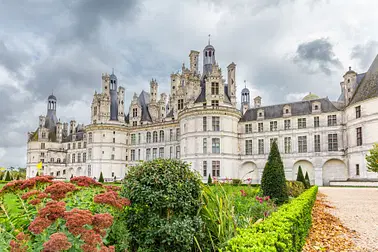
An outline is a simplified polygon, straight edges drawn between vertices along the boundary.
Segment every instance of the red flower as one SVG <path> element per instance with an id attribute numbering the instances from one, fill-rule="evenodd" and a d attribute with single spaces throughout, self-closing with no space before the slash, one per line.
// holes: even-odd
<path id="1" fill-rule="evenodd" d="M 104 204 L 110 205 L 119 209 L 121 209 L 125 206 L 129 206 L 130 204 L 130 200 L 125 198 L 120 198 L 116 192 L 112 191 L 109 191 L 102 194 L 99 194 L 94 197 L 94 201 L 95 203 Z"/>
<path id="2" fill-rule="evenodd" d="M 26 244 L 29 239 L 29 236 L 24 234 L 23 231 L 16 236 L 16 241 L 14 240 L 10 241 L 10 251 L 13 252 L 26 252 L 27 250 L 27 244 Z"/>
<path id="3" fill-rule="evenodd" d="M 44 249 L 43 251 L 46 252 L 55 252 L 64 251 L 70 249 L 72 245 L 68 240 L 67 236 L 63 233 L 55 233 L 50 236 L 50 240 L 44 243 L 43 245 Z"/>
<path id="4" fill-rule="evenodd" d="M 54 182 L 54 183 L 46 188 L 44 192 L 46 193 L 50 193 L 51 198 L 54 200 L 59 200 L 65 198 L 66 194 L 66 193 L 75 191 L 76 190 L 76 186 L 74 184 L 63 182 Z"/>
<path id="5" fill-rule="evenodd" d="M 38 194 L 37 197 L 39 199 L 43 199 L 48 197 L 48 195 L 46 193 L 42 192 Z"/>
<path id="6" fill-rule="evenodd" d="M 247 197 L 247 193 L 243 190 L 240 190 L 241 194 L 241 196 L 245 197 L 246 195 Z"/>
<path id="7" fill-rule="evenodd" d="M 22 231 L 21 233 L 19 233 L 16 237 L 17 240 L 20 241 L 26 241 L 30 238 L 29 237 L 28 235 L 23 233 Z"/>
<path id="8" fill-rule="evenodd" d="M 48 227 L 52 224 L 52 221 L 45 218 L 37 217 L 29 226 L 28 230 L 35 234 L 39 234 L 45 230 Z"/>
<path id="9" fill-rule="evenodd" d="M 21 186 L 24 182 L 25 181 L 19 180 L 15 180 L 17 181 L 12 181 L 7 183 L 0 191 L 0 194 L 7 193 L 7 192 L 11 192 L 19 190 Z"/>
<path id="10" fill-rule="evenodd" d="M 79 186 L 81 186 L 88 187 L 92 185 L 97 186 L 102 186 L 102 184 L 89 177 L 84 176 L 80 176 L 78 177 L 74 177 L 70 179 L 70 182 L 77 184 Z"/>
<path id="11" fill-rule="evenodd" d="M 98 234 L 93 230 L 85 230 L 82 234 L 80 238 L 84 241 L 86 242 L 84 243 L 92 246 L 96 246 L 102 244 L 102 239 L 100 235 Z"/>
<path id="12" fill-rule="evenodd" d="M 113 216 L 107 213 L 103 214 L 98 214 L 94 215 L 93 222 L 92 221 L 93 226 L 99 229 L 104 229 L 108 228 L 112 225 L 113 221 Z"/>
<path id="13" fill-rule="evenodd" d="M 40 199 L 32 199 L 34 200 L 30 200 L 28 203 L 32 205 L 36 205 L 42 202 L 41 201 Z"/>
<path id="14" fill-rule="evenodd" d="M 120 191 L 121 189 L 121 187 L 117 186 L 109 185 L 105 185 L 104 188 L 108 191 Z"/>
<path id="15" fill-rule="evenodd" d="M 21 198 L 24 200 L 26 200 L 34 195 L 38 195 L 40 192 L 36 190 L 32 190 L 32 191 L 27 192 L 24 194 L 23 194 Z"/>
<path id="16" fill-rule="evenodd" d="M 52 221 L 54 221 L 59 218 L 64 216 L 65 210 L 66 210 L 64 202 L 50 201 L 49 201 L 44 208 L 40 209 L 38 215 L 42 218 L 46 218 Z"/>
<path id="17" fill-rule="evenodd" d="M 38 183 L 42 183 L 40 184 L 47 183 L 52 183 L 52 181 L 53 177 L 51 176 L 43 175 L 45 176 L 40 176 L 34 177 L 24 181 L 22 181 L 23 183 L 20 187 L 21 191 L 22 190 L 26 188 L 32 188 Z"/>
<path id="18" fill-rule="evenodd" d="M 115 252 L 115 247 L 113 246 L 105 247 L 107 246 L 102 246 L 100 250 L 100 252 Z"/>
<path id="19" fill-rule="evenodd" d="M 93 219 L 92 213 L 88 210 L 83 210 L 77 209 L 75 208 L 69 212 L 65 212 L 64 215 L 65 220 L 66 218 L 66 226 L 71 233 L 75 235 L 82 233 L 85 229 L 82 227 L 87 224 L 91 226 Z"/>

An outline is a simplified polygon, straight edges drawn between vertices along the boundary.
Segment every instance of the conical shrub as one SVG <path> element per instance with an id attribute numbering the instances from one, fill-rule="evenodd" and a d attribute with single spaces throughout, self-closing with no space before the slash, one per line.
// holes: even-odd
<path id="1" fill-rule="evenodd" d="M 211 185 L 212 183 L 212 179 L 209 173 L 208 176 L 208 184 Z"/>
<path id="2" fill-rule="evenodd" d="M 296 181 L 298 181 L 302 182 L 306 189 L 308 188 L 307 185 L 305 178 L 303 174 L 303 172 L 301 166 L 299 166 L 298 170 L 297 177 Z"/>
<path id="3" fill-rule="evenodd" d="M 103 183 L 104 183 L 103 173 L 101 171 L 100 176 L 98 182 Z"/>
<path id="4" fill-rule="evenodd" d="M 311 186 L 311 184 L 309 178 L 308 172 L 306 170 L 305 180 L 307 185 L 306 188 L 310 188 Z"/>
<path id="5" fill-rule="evenodd" d="M 7 171 L 5 177 L 5 179 L 3 180 L 7 181 L 11 181 L 12 180 L 10 175 L 9 171 Z"/>

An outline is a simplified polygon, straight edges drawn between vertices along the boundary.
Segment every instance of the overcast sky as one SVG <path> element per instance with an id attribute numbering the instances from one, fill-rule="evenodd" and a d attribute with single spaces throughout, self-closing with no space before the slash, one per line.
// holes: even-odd
<path id="1" fill-rule="evenodd" d="M 0 0 L 0 166 L 25 166 L 27 133 L 36 129 L 38 125 L 38 116 L 46 114 L 46 98 L 53 91 L 58 100 L 57 115 L 64 122 L 75 118 L 77 122 L 87 124 L 90 120 L 90 105 L 94 91 L 101 88 L 101 73 L 110 72 L 113 67 L 121 85 L 126 88 L 126 110 L 134 92 L 148 91 L 150 78 L 157 78 L 160 92 L 168 92 L 170 74 L 180 69 L 183 62 L 189 65 L 188 54 L 193 49 L 202 52 L 211 33 L 211 43 L 215 47 L 217 60 L 225 73 L 227 65 L 234 61 L 237 65 L 237 83 L 239 93 L 246 79 L 252 98 L 261 95 L 263 105 L 299 100 L 309 91 L 336 101 L 340 93 L 340 82 L 349 65 L 358 72 L 366 71 L 378 51 L 378 28 L 376 30 L 378 1 L 332 0 L 162 0 L 41 0 L 25 1 Z"/>

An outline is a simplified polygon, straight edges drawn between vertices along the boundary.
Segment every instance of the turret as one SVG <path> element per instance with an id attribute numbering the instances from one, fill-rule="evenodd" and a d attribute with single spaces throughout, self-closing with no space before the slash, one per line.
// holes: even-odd
<path id="1" fill-rule="evenodd" d="M 349 67 L 349 70 L 343 75 L 344 81 L 340 83 L 344 94 L 344 98 L 347 105 L 348 104 L 353 96 L 355 89 L 357 86 L 357 73 L 350 68 L 352 67 Z"/>
<path id="2" fill-rule="evenodd" d="M 241 110 L 243 114 L 250 108 L 250 94 L 249 89 L 245 86 L 246 87 L 242 90 L 241 95 Z"/>
<path id="3" fill-rule="evenodd" d="M 109 78 L 110 82 L 110 86 L 109 90 L 110 96 L 110 120 L 113 120 L 118 121 L 118 103 L 117 84 L 117 78 L 115 74 L 114 73 L 114 68 L 113 71 Z"/>
<path id="4" fill-rule="evenodd" d="M 39 115 L 39 127 L 41 127 L 41 128 L 45 126 L 45 123 L 46 117 L 41 115 L 40 117 Z"/>
<path id="5" fill-rule="evenodd" d="M 233 62 L 227 67 L 228 71 L 228 81 L 227 79 L 228 87 L 228 94 L 231 100 L 231 104 L 234 105 L 236 105 L 236 83 L 235 79 L 236 73 L 236 64 Z"/>
<path id="6" fill-rule="evenodd" d="M 56 139 L 59 143 L 62 142 L 63 132 L 63 126 L 61 122 L 59 120 L 56 125 Z"/>
<path id="7" fill-rule="evenodd" d="M 261 99 L 263 99 L 259 96 L 258 96 L 254 98 L 254 108 L 259 108 L 261 105 Z"/>
<path id="8" fill-rule="evenodd" d="M 157 100 L 158 84 L 156 80 L 157 79 L 152 79 L 150 82 L 150 101 L 151 103 L 155 103 Z"/>
<path id="9" fill-rule="evenodd" d="M 203 74 L 208 74 L 212 72 L 212 67 L 214 63 L 215 65 L 215 49 L 210 43 L 210 35 L 208 45 L 204 48 L 203 53 Z"/>
<path id="10" fill-rule="evenodd" d="M 118 110 L 118 120 L 121 121 L 124 117 L 124 100 L 125 92 L 125 88 L 121 87 L 119 87 L 118 90 L 118 105 L 119 103 Z"/>
<path id="11" fill-rule="evenodd" d="M 198 72 L 198 64 L 199 52 L 197 51 L 191 50 L 190 55 L 189 53 L 190 63 L 190 71 L 195 74 L 199 73 Z"/>
<path id="12" fill-rule="evenodd" d="M 68 123 L 64 122 L 66 123 L 63 123 L 63 128 L 62 132 L 63 136 L 67 136 L 68 134 Z"/>
<path id="13" fill-rule="evenodd" d="M 76 132 L 76 121 L 75 120 L 71 120 L 70 123 L 70 134 L 75 134 Z"/>

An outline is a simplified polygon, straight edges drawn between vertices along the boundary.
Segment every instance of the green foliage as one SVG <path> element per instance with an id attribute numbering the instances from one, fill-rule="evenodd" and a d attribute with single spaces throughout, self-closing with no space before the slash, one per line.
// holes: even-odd
<path id="1" fill-rule="evenodd" d="M 369 150 L 369 153 L 370 154 L 366 155 L 367 166 L 369 171 L 372 172 L 378 172 L 378 143 L 375 143 L 373 146 L 373 148 Z"/>
<path id="2" fill-rule="evenodd" d="M 306 170 L 305 180 L 306 182 L 306 187 L 307 189 L 311 187 L 311 185 L 308 173 Z"/>
<path id="3" fill-rule="evenodd" d="M 224 251 L 252 251 L 256 252 L 279 251 L 284 252 L 301 251 L 311 226 L 312 221 L 311 212 L 315 201 L 318 188 L 314 186 L 289 203 L 282 206 L 268 218 L 265 221 L 257 223 L 248 228 L 238 230 L 239 234 L 228 242 L 228 246 Z"/>
<path id="4" fill-rule="evenodd" d="M 103 173 L 101 171 L 100 176 L 98 181 L 101 183 L 104 183 Z"/>
<path id="5" fill-rule="evenodd" d="M 307 182 L 306 184 L 305 178 L 303 174 L 303 172 L 301 166 L 299 166 L 298 170 L 297 177 L 296 181 L 302 182 L 305 187 L 306 189 L 307 187 Z"/>
<path id="6" fill-rule="evenodd" d="M 212 179 L 209 173 L 208 176 L 208 184 L 211 185 L 212 183 Z"/>
<path id="7" fill-rule="evenodd" d="M 3 180 L 7 181 L 11 181 L 12 180 L 10 174 L 9 170 L 8 172 L 7 170 L 5 177 L 5 179 Z"/>
<path id="8" fill-rule="evenodd" d="M 189 164 L 183 162 L 179 160 L 161 159 L 154 159 L 156 160 L 141 163 L 130 168 L 124 179 L 122 195 L 129 198 L 133 204 L 125 210 L 125 218 L 126 226 L 130 233 L 130 251 L 190 251 L 194 246 L 194 237 L 199 234 L 202 224 L 200 217 L 198 215 L 201 205 L 201 187 L 202 183 L 200 177 L 190 169 Z"/>
<path id="9" fill-rule="evenodd" d="M 241 179 L 232 179 L 232 184 L 235 185 L 241 185 L 242 183 Z"/>
<path id="10" fill-rule="evenodd" d="M 262 191 L 264 196 L 270 196 L 278 204 L 285 203 L 288 199 L 288 197 L 285 176 L 283 162 L 282 162 L 278 148 L 277 143 L 274 141 L 271 146 L 271 150 L 268 159 L 268 161 L 265 166 L 262 177 L 261 186 Z"/>
<path id="11" fill-rule="evenodd" d="M 298 181 L 286 181 L 287 186 L 288 190 L 288 195 L 291 197 L 297 197 L 301 194 L 306 190 L 305 186 L 302 182 Z"/>

